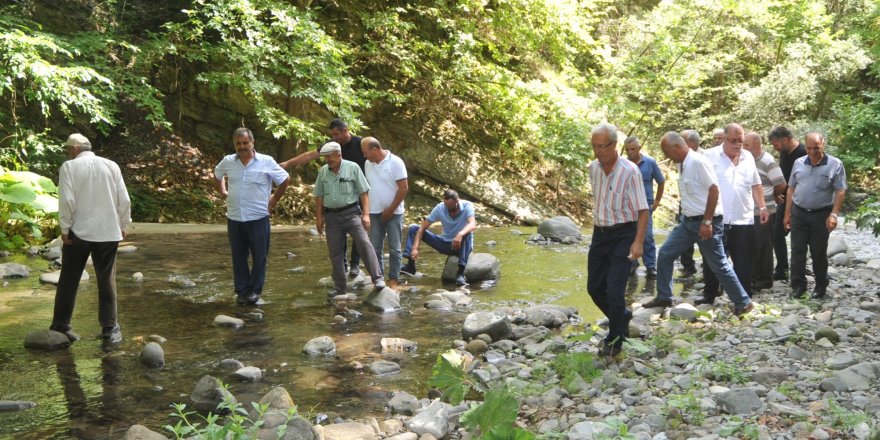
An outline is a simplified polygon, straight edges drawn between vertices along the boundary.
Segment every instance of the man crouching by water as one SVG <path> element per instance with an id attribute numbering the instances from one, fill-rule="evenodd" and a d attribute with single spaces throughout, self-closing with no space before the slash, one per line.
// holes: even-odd
<path id="1" fill-rule="evenodd" d="M 632 262 L 642 257 L 649 209 L 639 166 L 627 160 L 620 160 L 617 148 L 617 130 L 614 125 L 603 123 L 596 126 L 591 133 L 591 144 L 596 159 L 589 165 L 589 174 L 594 196 L 593 214 L 594 218 L 594 228 L 588 256 L 588 292 L 594 302 L 609 320 L 609 331 L 599 354 L 606 356 L 615 356 L 621 351 L 623 342 L 627 335 L 632 312 L 625 307 L 625 289 Z"/>

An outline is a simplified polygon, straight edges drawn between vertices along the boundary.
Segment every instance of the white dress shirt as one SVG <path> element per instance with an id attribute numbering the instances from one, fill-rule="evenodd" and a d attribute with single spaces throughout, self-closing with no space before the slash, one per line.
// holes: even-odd
<path id="1" fill-rule="evenodd" d="M 755 206 L 752 187 L 762 184 L 757 170 L 753 156 L 745 150 L 741 150 L 736 164 L 725 154 L 722 147 L 710 150 L 705 156 L 712 162 L 718 182 L 724 214 L 724 224 L 733 225 L 754 225 L 754 210 Z"/>
<path id="2" fill-rule="evenodd" d="M 681 165 L 681 173 L 679 177 L 679 190 L 681 198 L 682 214 L 687 217 L 702 216 L 705 212 L 710 186 L 719 184 L 713 168 L 704 155 L 689 151 Z M 714 216 L 723 215 L 723 210 L 720 195 L 714 211 Z"/>
<path id="3" fill-rule="evenodd" d="M 123 233 L 131 222 L 130 207 L 130 199 L 119 166 L 113 161 L 97 156 L 92 151 L 82 151 L 76 158 L 63 163 L 59 173 L 59 217 L 63 235 L 72 231 L 76 237 L 85 241 L 98 242 L 121 241 Z"/>

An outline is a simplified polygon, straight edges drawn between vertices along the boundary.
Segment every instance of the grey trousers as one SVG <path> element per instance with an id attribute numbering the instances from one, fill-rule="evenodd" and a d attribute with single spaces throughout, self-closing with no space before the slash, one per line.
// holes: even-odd
<path id="1" fill-rule="evenodd" d="M 324 215 L 327 244 L 332 267 L 332 278 L 334 282 L 334 291 L 338 294 L 344 293 L 346 286 L 345 259 L 345 247 L 347 234 L 352 236 L 354 244 L 365 263 L 366 268 L 369 272 L 373 283 L 383 279 L 382 271 L 366 230 L 363 226 L 361 219 L 361 209 L 359 204 L 340 211 L 325 211 Z"/>
<path id="2" fill-rule="evenodd" d="M 62 246 L 62 268 L 56 292 L 54 311 L 52 326 L 58 328 L 69 329 L 74 308 L 80 279 L 90 254 L 93 261 L 97 282 L 99 301 L 99 314 L 98 319 L 102 327 L 113 327 L 117 325 L 117 295 L 115 279 L 116 259 L 118 242 L 95 242 L 85 241 L 77 237 L 71 230 L 69 236 L 74 244 Z"/>

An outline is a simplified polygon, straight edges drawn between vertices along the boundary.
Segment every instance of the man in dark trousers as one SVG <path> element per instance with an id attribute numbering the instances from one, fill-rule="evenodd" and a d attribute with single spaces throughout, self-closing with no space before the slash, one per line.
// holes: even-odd
<path id="1" fill-rule="evenodd" d="M 335 118 L 330 121 L 329 128 L 332 141 L 340 144 L 342 159 L 356 163 L 360 168 L 362 173 L 366 173 L 365 166 L 366 160 L 361 147 L 362 138 L 351 134 L 347 123 L 341 119 Z M 319 148 L 305 152 L 279 164 L 283 168 L 287 170 L 295 166 L 301 166 L 318 159 L 320 156 L 320 146 Z M 350 262 L 348 263 L 348 276 L 353 277 L 359 275 L 359 266 L 361 258 L 357 246 L 352 245 L 351 249 Z M 347 248 L 347 240 L 343 246 Z"/>
<path id="2" fill-rule="evenodd" d="M 71 323 L 79 282 L 88 259 L 91 254 L 97 279 L 99 299 L 99 320 L 105 342 L 116 344 L 122 341 L 122 334 L 117 321 L 117 296 L 115 280 L 116 256 L 119 242 L 126 237 L 126 230 L 130 223 L 130 200 L 119 166 L 112 161 L 97 156 L 93 153 L 90 141 L 83 135 L 77 133 L 69 136 L 65 144 L 70 159 L 62 164 L 59 174 L 59 218 L 62 231 L 62 268 L 56 292 L 53 320 L 50 329 L 65 334 L 71 343 L 81 338 L 72 330 Z"/>
<path id="3" fill-rule="evenodd" d="M 793 165 L 796 160 L 806 155 L 805 146 L 792 136 L 791 131 L 785 127 L 779 126 L 770 131 L 768 138 L 773 147 L 779 154 L 779 165 L 786 183 L 789 181 Z M 777 215 L 773 227 L 773 244 L 776 261 L 776 266 L 773 277 L 774 280 L 787 280 L 789 264 L 786 241 L 785 237 L 788 235 L 788 231 L 783 225 L 784 215 Z M 786 204 L 787 187 L 784 193 L 776 197 L 777 205 L 784 208 Z"/>

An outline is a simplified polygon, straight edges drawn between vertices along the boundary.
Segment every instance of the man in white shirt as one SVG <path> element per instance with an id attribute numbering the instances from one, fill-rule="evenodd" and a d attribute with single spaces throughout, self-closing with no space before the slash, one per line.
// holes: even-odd
<path id="1" fill-rule="evenodd" d="M 713 167 L 717 178 L 724 213 L 723 224 L 723 237 L 724 249 L 729 255 L 738 279 L 748 296 L 752 297 L 752 265 L 755 247 L 754 238 L 754 212 L 757 207 L 761 224 L 766 224 L 769 218 L 763 195 L 763 189 L 753 157 L 749 152 L 743 152 L 744 130 L 739 124 L 731 123 L 724 128 L 725 139 L 721 146 L 708 150 L 706 155 Z M 704 286 L 703 297 L 694 298 L 694 304 L 712 304 L 719 293 L 719 283 L 713 272 L 704 268 Z"/>
<path id="2" fill-rule="evenodd" d="M 408 178 L 405 164 L 399 157 L 384 149 L 375 137 L 366 137 L 361 140 L 361 149 L 366 159 L 365 174 L 370 187 L 370 211 L 371 223 L 369 233 L 371 243 L 374 249 L 381 269 L 384 270 L 383 257 L 383 247 L 386 235 L 389 243 L 389 261 L 388 286 L 394 289 L 398 287 L 400 270 L 402 262 L 402 227 L 404 207 L 404 199 L 408 191 Z"/>
<path id="3" fill-rule="evenodd" d="M 115 281 L 116 255 L 119 242 L 126 237 L 126 229 L 131 222 L 130 213 L 130 200 L 119 166 L 112 161 L 97 156 L 93 153 L 90 141 L 83 135 L 77 133 L 69 136 L 65 143 L 70 159 L 62 164 L 59 174 L 59 218 L 62 231 L 62 268 L 56 292 L 54 311 L 51 329 L 65 334 L 71 343 L 81 338 L 72 331 L 71 323 L 79 282 L 88 259 L 91 254 L 97 280 L 99 299 L 99 321 L 102 327 L 102 336 L 107 343 L 116 344 L 122 341 L 122 334 L 117 321 L 117 295 Z"/>
<path id="4" fill-rule="evenodd" d="M 273 157 L 255 152 L 253 134 L 248 128 L 237 128 L 233 134 L 233 140 L 236 153 L 224 157 L 214 170 L 217 189 L 227 200 L 227 230 L 232 256 L 236 302 L 240 305 L 254 305 L 260 300 L 265 279 L 266 265 L 270 242 L 270 227 L 269 216 L 286 190 L 290 180 L 288 173 L 278 165 Z M 248 267 L 248 256 L 252 257 L 252 268 Z M 272 195 L 273 184 L 278 185 Z"/>
<path id="5" fill-rule="evenodd" d="M 680 260 L 683 267 L 679 277 L 688 278 L 697 274 L 696 263 L 694 259 L 694 247 L 692 246 L 680 255 Z M 695 130 L 689 129 L 687 130 L 683 130 L 680 134 L 684 139 L 688 147 L 693 151 L 700 154 L 703 154 L 705 150 L 700 147 L 701 139 L 700 134 Z M 681 210 L 679 209 L 678 217 L 681 217 Z"/>

